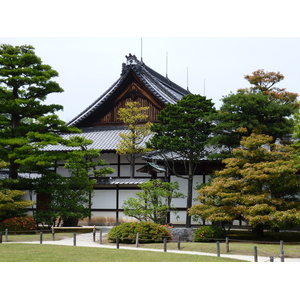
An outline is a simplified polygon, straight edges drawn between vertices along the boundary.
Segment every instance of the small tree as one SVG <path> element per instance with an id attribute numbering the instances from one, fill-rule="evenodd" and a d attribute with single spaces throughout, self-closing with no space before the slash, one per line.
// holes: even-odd
<path id="1" fill-rule="evenodd" d="M 140 184 L 139 186 L 143 191 L 136 193 L 137 198 L 128 198 L 124 203 L 122 207 L 125 215 L 136 218 L 140 221 L 151 221 L 163 225 L 167 223 L 167 216 L 171 211 L 176 214 L 176 210 L 172 206 L 171 202 L 173 198 L 182 198 L 185 196 L 178 192 L 178 182 L 169 183 L 171 182 L 164 182 L 158 179 L 156 179 Z"/>
<path id="2" fill-rule="evenodd" d="M 158 118 L 159 122 L 150 127 L 154 134 L 149 143 L 149 147 L 158 151 L 162 156 L 170 169 L 176 176 L 187 179 L 188 183 L 187 194 L 187 208 L 192 207 L 193 181 L 195 172 L 202 159 L 207 158 L 209 152 L 207 147 L 210 139 L 213 127 L 213 123 L 210 119 L 210 115 L 215 111 L 212 101 L 200 95 L 194 95 L 190 94 L 185 96 L 175 104 L 169 104 L 159 113 Z M 191 227 L 191 218 L 187 213 L 186 220 L 186 226 Z M 178 165 L 180 162 L 184 168 L 184 173 L 178 171 Z"/>
<path id="3" fill-rule="evenodd" d="M 57 174 L 49 172 L 39 180 L 36 187 L 37 193 L 44 193 L 49 202 L 45 210 L 37 211 L 37 218 L 44 223 L 60 225 L 62 221 L 63 226 L 76 226 L 79 220 L 87 217 L 91 218 L 91 213 L 92 197 L 94 189 L 93 187 L 98 178 L 114 172 L 113 168 L 108 167 L 105 161 L 100 159 L 100 150 L 90 149 L 89 148 L 93 141 L 77 136 L 69 139 L 69 145 L 80 149 L 69 152 L 65 167 L 69 170 L 70 176 L 65 178 Z"/>
<path id="4" fill-rule="evenodd" d="M 148 116 L 146 112 L 150 107 L 141 107 L 138 101 L 130 101 L 125 103 L 125 108 L 120 108 L 118 112 L 120 120 L 126 125 L 128 126 L 129 133 L 124 133 L 120 134 L 121 139 L 117 145 L 117 153 L 121 155 L 125 155 L 130 163 L 130 175 L 132 179 L 134 176 L 135 159 L 138 157 L 151 150 L 145 146 L 145 140 L 151 134 L 150 127 L 151 123 L 144 123 Z"/>
<path id="5" fill-rule="evenodd" d="M 91 217 L 92 198 L 94 190 L 93 186 L 97 181 L 98 178 L 106 176 L 115 172 L 114 168 L 108 167 L 108 163 L 101 159 L 100 158 L 101 150 L 91 149 L 90 147 L 93 142 L 92 140 L 88 140 L 78 136 L 76 136 L 69 139 L 72 146 L 81 148 L 80 150 L 76 150 L 70 153 L 67 161 L 65 166 L 71 173 L 71 177 L 72 183 L 77 191 L 77 194 L 81 189 L 81 192 L 88 193 L 89 221 Z"/>
<path id="6" fill-rule="evenodd" d="M 198 217 L 217 223 L 231 222 L 236 219 L 241 219 L 250 224 L 258 235 L 262 235 L 265 228 L 278 228 L 280 229 L 289 228 L 299 223 L 300 213 L 299 186 L 299 178 L 298 171 L 295 167 L 295 162 L 292 156 L 294 152 L 291 147 L 272 144 L 273 137 L 253 134 L 249 137 L 244 137 L 241 142 L 241 147 L 233 150 L 233 157 L 224 160 L 225 166 L 224 170 L 216 171 L 215 176 L 211 182 L 203 187 L 199 191 L 199 200 L 202 204 L 196 204 L 189 210 L 189 214 Z"/>
<path id="7" fill-rule="evenodd" d="M 13 190 L 3 187 L 3 179 L 1 183 L 0 181 L 0 222 L 4 220 L 12 217 L 23 216 L 26 212 L 26 208 L 30 207 L 33 203 L 33 202 L 25 199 L 22 197 L 26 194 L 25 193 L 24 191 L 17 190 Z M 4 162 L 0 162 L 0 169 L 5 167 L 7 164 Z"/>

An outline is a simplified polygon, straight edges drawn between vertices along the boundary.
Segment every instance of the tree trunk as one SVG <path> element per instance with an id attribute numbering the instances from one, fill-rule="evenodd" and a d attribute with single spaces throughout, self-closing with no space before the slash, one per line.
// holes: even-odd
<path id="1" fill-rule="evenodd" d="M 18 179 L 18 165 L 14 163 L 14 160 L 12 160 L 10 161 L 9 172 L 9 178 L 12 179 Z"/>
<path id="2" fill-rule="evenodd" d="M 135 172 L 134 173 L 135 165 L 135 154 L 131 154 L 130 161 L 130 178 L 134 178 Z"/>
<path id="3" fill-rule="evenodd" d="M 192 206 L 192 202 L 193 186 L 193 176 L 190 176 L 189 174 L 188 181 L 188 186 L 187 203 L 187 210 Z M 186 227 L 189 228 L 191 227 L 191 216 L 190 216 L 187 211 L 186 218 Z"/>
<path id="4" fill-rule="evenodd" d="M 256 237 L 263 237 L 264 235 L 263 225 L 259 225 L 257 226 L 252 228 L 252 233 L 255 234 Z"/>
<path id="5" fill-rule="evenodd" d="M 63 218 L 63 225 L 61 226 L 66 227 L 75 227 L 77 226 L 79 221 L 78 218 L 70 217 L 66 217 L 68 218 Z"/>

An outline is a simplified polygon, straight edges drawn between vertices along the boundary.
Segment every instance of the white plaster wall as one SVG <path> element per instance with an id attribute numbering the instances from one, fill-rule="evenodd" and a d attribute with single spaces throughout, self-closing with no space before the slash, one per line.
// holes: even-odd
<path id="1" fill-rule="evenodd" d="M 91 222 L 94 223 L 98 223 L 110 225 L 115 223 L 116 221 L 116 213 L 114 212 L 99 212 L 95 211 L 97 212 L 92 212 Z M 87 220 L 83 220 L 86 221 L 87 223 Z"/>
<path id="2" fill-rule="evenodd" d="M 95 189 L 94 194 L 92 201 L 92 208 L 95 209 L 116 209 L 116 191 L 114 190 L 96 190 Z"/>
<path id="3" fill-rule="evenodd" d="M 120 162 L 123 163 L 129 163 L 128 158 L 127 160 L 126 155 L 121 155 L 120 158 Z M 140 163 L 144 164 L 145 163 L 145 159 L 144 161 L 141 157 L 137 157 L 135 160 L 135 163 Z"/>
<path id="4" fill-rule="evenodd" d="M 138 190 L 122 190 L 120 191 L 119 200 L 119 208 L 122 208 L 122 206 L 125 200 L 127 200 L 127 198 L 132 197 L 136 197 L 136 192 L 140 191 Z"/>
<path id="5" fill-rule="evenodd" d="M 100 155 L 100 159 L 101 159 L 110 164 L 115 163 L 119 162 L 118 161 L 118 155 L 114 153 L 104 153 Z"/>
<path id="6" fill-rule="evenodd" d="M 126 177 L 130 176 L 130 166 L 128 165 L 121 165 L 120 170 L 120 177 Z"/>

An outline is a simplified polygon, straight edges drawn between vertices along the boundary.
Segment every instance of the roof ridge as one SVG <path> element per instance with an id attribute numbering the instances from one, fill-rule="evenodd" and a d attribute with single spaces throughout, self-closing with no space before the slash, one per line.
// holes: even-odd
<path id="1" fill-rule="evenodd" d="M 162 75 L 145 64 L 144 63 L 145 68 L 151 75 L 155 76 L 158 80 L 163 82 L 164 84 L 168 85 L 171 89 L 176 90 L 183 94 L 188 94 L 191 92 L 183 88 L 177 84 L 173 81 L 169 79 L 169 78 Z"/>
<path id="2" fill-rule="evenodd" d="M 162 83 L 160 79 L 153 75 L 145 68 L 142 69 L 144 70 L 140 70 L 147 76 L 148 80 L 152 81 L 153 82 L 160 87 L 163 92 L 170 98 L 174 100 L 174 95 L 167 89 L 166 88 Z M 157 93 L 151 86 L 150 89 L 154 92 L 152 93 Z M 164 98 L 160 99 L 164 102 L 166 102 Z M 173 90 L 174 90 L 171 86 L 169 87 Z M 158 74 L 161 76 L 163 76 L 159 74 L 160 73 L 156 73 Z M 148 84 L 146 83 L 145 83 L 146 85 Z"/>
<path id="3" fill-rule="evenodd" d="M 127 60 L 127 64 L 125 63 L 122 64 L 122 71 L 118 80 L 117 80 L 101 95 L 94 101 L 85 109 L 70 121 L 66 125 L 76 125 L 85 119 L 107 100 L 120 86 L 123 83 L 127 76 L 131 71 L 137 74 L 139 78 L 145 85 L 158 99 L 164 103 L 175 103 L 185 95 L 190 94 L 189 91 L 184 89 L 169 79 L 164 77 L 160 74 L 149 67 L 142 61 L 142 62 L 137 59 L 136 56 L 130 54 L 129 56 L 126 56 Z"/>
<path id="4" fill-rule="evenodd" d="M 103 93 L 94 101 L 85 109 L 70 121 L 69 120 L 68 125 L 72 125 L 74 122 L 79 120 L 83 118 L 86 113 L 90 111 L 92 107 L 97 108 L 100 103 L 104 101 L 107 96 L 111 93 L 121 84 L 125 77 L 122 73 L 122 76 L 121 76 Z M 128 70 L 127 72 L 129 72 Z"/>

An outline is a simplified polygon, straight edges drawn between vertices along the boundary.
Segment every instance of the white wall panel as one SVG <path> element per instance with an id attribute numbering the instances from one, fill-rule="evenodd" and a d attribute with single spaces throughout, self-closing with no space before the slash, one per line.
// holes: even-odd
<path id="1" fill-rule="evenodd" d="M 95 209 L 115 209 L 116 207 L 116 191 L 114 190 L 95 190 L 94 196 L 92 200 L 92 208 Z"/>
<path id="2" fill-rule="evenodd" d="M 118 155 L 113 153 L 104 153 L 100 155 L 100 159 L 101 159 L 110 164 L 113 164 L 118 163 Z"/>
<path id="3" fill-rule="evenodd" d="M 136 197 L 136 192 L 140 191 L 138 190 L 120 190 L 119 199 L 119 208 L 121 208 L 125 200 L 130 197 Z"/>

